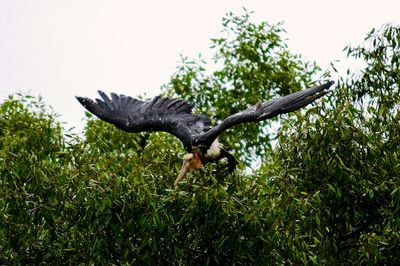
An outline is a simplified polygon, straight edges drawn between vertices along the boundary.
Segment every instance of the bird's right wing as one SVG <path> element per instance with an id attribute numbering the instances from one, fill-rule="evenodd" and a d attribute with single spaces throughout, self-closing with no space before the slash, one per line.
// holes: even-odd
<path id="1" fill-rule="evenodd" d="M 76 97 L 81 104 L 89 111 L 104 121 L 108 122 L 125 131 L 130 132 L 157 131 L 162 131 L 167 132 L 179 138 L 186 149 L 190 149 L 193 136 L 201 133 L 204 129 L 210 125 L 210 120 L 207 116 L 203 115 L 192 114 L 192 110 L 193 106 L 184 100 L 158 96 L 149 101 L 143 101 L 127 96 L 111 93 L 111 100 L 104 92 L 98 91 L 102 99 L 93 100 L 83 97 Z"/>
<path id="2" fill-rule="evenodd" d="M 195 141 L 206 145 L 211 145 L 212 141 L 216 138 L 223 132 L 229 128 L 241 123 L 252 122 L 256 122 L 272 118 L 280 114 L 288 113 L 299 109 L 313 102 L 317 99 L 327 94 L 330 87 L 334 82 L 330 81 L 322 85 L 312 88 L 307 89 L 287 95 L 283 97 L 260 103 L 249 107 L 245 110 L 227 117 L 222 123 L 214 127 L 208 131 L 200 135 Z"/>

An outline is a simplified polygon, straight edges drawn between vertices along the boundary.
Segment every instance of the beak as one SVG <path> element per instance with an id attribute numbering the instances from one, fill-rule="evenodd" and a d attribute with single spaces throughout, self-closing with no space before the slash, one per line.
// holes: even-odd
<path id="1" fill-rule="evenodd" d="M 178 176 L 174 182 L 174 187 L 178 187 L 177 186 L 180 181 L 185 175 L 186 173 L 190 171 L 190 162 L 185 160 L 183 163 L 182 167 L 178 175 Z"/>

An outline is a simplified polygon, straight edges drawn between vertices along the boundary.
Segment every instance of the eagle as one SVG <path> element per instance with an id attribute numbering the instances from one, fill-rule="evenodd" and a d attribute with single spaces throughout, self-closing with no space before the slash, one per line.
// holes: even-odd
<path id="1" fill-rule="evenodd" d="M 226 157 L 228 170 L 233 171 L 238 163 L 235 157 L 219 143 L 218 136 L 228 129 L 238 124 L 262 121 L 268 119 L 303 108 L 328 93 L 333 81 L 329 81 L 321 85 L 267 101 L 260 101 L 244 110 L 229 116 L 216 126 L 212 126 L 211 119 L 205 115 L 192 113 L 193 105 L 185 100 L 161 96 L 157 96 L 148 101 L 144 101 L 120 94 L 112 93 L 110 98 L 104 92 L 98 91 L 101 98 L 93 100 L 89 98 L 76 96 L 77 100 L 90 112 L 102 120 L 112 124 L 122 130 L 130 133 L 160 131 L 170 133 L 180 140 L 187 153 L 183 157 L 183 165 L 174 183 L 175 188 L 188 171 L 195 169 L 201 169 L 206 163 L 214 162 Z"/>

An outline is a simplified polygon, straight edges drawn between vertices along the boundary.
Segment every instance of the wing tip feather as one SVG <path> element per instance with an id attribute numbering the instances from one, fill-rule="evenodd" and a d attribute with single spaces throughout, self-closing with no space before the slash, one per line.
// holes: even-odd
<path id="1" fill-rule="evenodd" d="M 75 97 L 81 105 L 82 104 L 85 108 L 89 105 L 88 104 L 93 102 L 90 98 L 78 96 L 75 96 Z"/>

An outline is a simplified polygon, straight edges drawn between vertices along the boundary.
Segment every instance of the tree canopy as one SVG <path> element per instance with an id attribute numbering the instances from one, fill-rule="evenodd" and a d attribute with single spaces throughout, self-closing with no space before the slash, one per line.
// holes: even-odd
<path id="1" fill-rule="evenodd" d="M 170 83 L 166 86 L 168 95 L 186 99 L 196 104 L 197 112 L 203 113 L 213 118 L 216 124 L 228 116 L 243 110 L 250 105 L 254 105 L 260 100 L 268 100 L 272 98 L 286 95 L 300 90 L 315 85 L 314 78 L 320 69 L 316 64 L 304 61 L 301 56 L 290 53 L 284 38 L 282 24 L 272 25 L 266 22 L 258 24 L 251 22 L 249 12 L 242 16 L 237 16 L 229 12 L 222 20 L 222 37 L 211 39 L 211 48 L 214 52 L 213 62 L 209 62 L 201 58 L 193 59 L 181 56 L 182 61 L 177 71 L 173 76 Z M 249 163 L 255 159 L 250 155 L 267 156 L 271 148 L 271 135 L 267 128 L 271 121 L 237 126 L 221 137 L 228 149 L 234 149 L 237 154 L 241 156 L 244 162 Z M 214 66 L 214 72 L 207 69 L 208 65 Z"/>
<path id="2" fill-rule="evenodd" d="M 236 127 L 223 136 L 224 145 L 239 144 L 227 147 L 246 163 L 233 175 L 223 176 L 215 172 L 211 164 L 207 170 L 208 185 L 201 189 L 198 174 L 190 174 L 177 190 L 171 187 L 181 164 L 182 147 L 179 141 L 168 134 L 158 133 L 129 134 L 88 115 L 84 136 L 65 131 L 54 113 L 41 99 L 25 95 L 12 95 L 0 104 L 0 264 L 227 264 L 398 264 L 400 260 L 400 165 L 398 148 L 400 143 L 400 57 L 400 27 L 393 25 L 385 25 L 368 33 L 363 44 L 355 47 L 347 47 L 343 50 L 349 57 L 366 62 L 363 69 L 351 69 L 336 82 L 336 88 L 324 98 L 306 109 L 279 118 L 279 129 L 273 146 L 269 133 L 269 122 Z M 285 42 L 283 26 L 251 22 L 250 13 L 240 16 L 229 14 L 223 19 L 223 36 L 211 40 L 215 54 L 215 70 L 209 71 L 210 61 L 185 59 L 164 89 L 165 94 L 186 99 L 196 104 L 197 110 L 212 116 L 215 122 L 260 100 L 284 95 L 314 85 L 314 81 L 335 73 L 334 64 L 330 73 L 324 73 L 315 65 L 290 52 Z M 251 171 L 244 167 L 253 161 L 249 153 L 261 160 L 261 166 Z"/>

